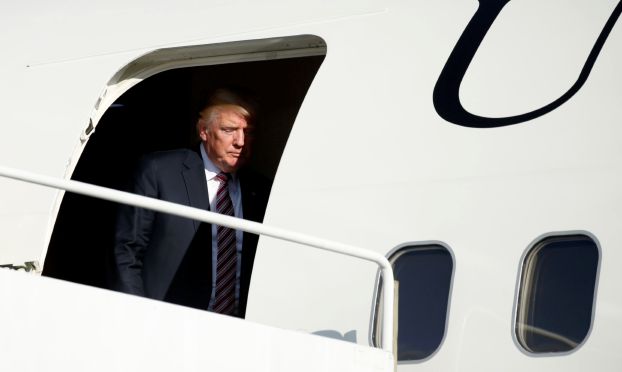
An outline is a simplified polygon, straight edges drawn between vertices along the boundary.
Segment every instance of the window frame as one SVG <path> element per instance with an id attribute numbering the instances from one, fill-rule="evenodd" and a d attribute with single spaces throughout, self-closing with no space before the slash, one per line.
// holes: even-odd
<path id="1" fill-rule="evenodd" d="M 394 332 L 395 337 L 394 341 L 397 365 L 421 364 L 433 358 L 441 349 L 446 339 L 449 323 L 449 318 L 451 311 L 451 304 L 456 266 L 456 261 L 454 252 L 447 244 L 441 241 L 431 240 L 429 241 L 406 242 L 396 246 L 385 255 L 393 267 L 396 260 L 404 254 L 414 249 L 429 248 L 440 248 L 445 250 L 449 255 L 452 264 L 447 297 L 447 304 L 443 332 L 440 342 L 433 352 L 424 358 L 420 359 L 404 360 L 398 360 L 398 333 Z M 374 296 L 375 306 L 372 315 L 372 320 L 373 326 L 369 341 L 372 346 L 379 347 L 382 334 L 380 321 L 382 313 L 381 304 L 382 303 L 381 282 L 380 274 L 378 271 Z M 399 306 L 395 306 L 395 316 L 396 328 L 399 328 Z M 396 285 L 396 293 L 395 298 L 399 305 L 399 289 Z"/>
<path id="2" fill-rule="evenodd" d="M 594 234 L 584 230 L 571 230 L 573 231 L 555 232 L 551 232 L 540 235 L 529 244 L 522 254 L 518 267 L 511 330 L 513 341 L 518 349 L 523 353 L 531 357 L 540 357 L 563 356 L 571 354 L 581 349 L 584 344 L 589 340 L 594 324 L 596 310 L 600 272 L 602 257 L 602 249 L 599 241 Z M 595 275 L 590 318 L 588 329 L 583 340 L 570 350 L 564 351 L 532 351 L 525 344 L 521 335 L 521 328 L 525 327 L 520 324 L 528 314 L 522 314 L 521 311 L 527 311 L 529 304 L 521 304 L 523 294 L 523 288 L 526 278 L 525 272 L 528 265 L 533 263 L 529 261 L 532 257 L 542 250 L 548 244 L 566 240 L 570 241 L 579 237 L 585 239 L 591 240 L 596 248 L 597 256 Z"/>

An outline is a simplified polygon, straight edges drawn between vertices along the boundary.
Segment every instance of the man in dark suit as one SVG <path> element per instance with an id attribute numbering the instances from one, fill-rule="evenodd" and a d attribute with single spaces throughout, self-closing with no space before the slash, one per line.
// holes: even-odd
<path id="1" fill-rule="evenodd" d="M 249 285 L 258 237 L 256 235 L 131 206 L 121 206 L 117 224 L 114 256 L 118 275 L 117 289 L 124 292 L 244 318 Z M 197 122 L 197 131 L 202 143 L 192 150 L 184 149 L 153 153 L 143 158 L 135 175 L 133 186 L 134 193 L 255 221 L 262 223 L 271 185 L 263 178 L 242 167 L 250 155 L 254 117 L 251 107 L 239 96 L 229 91 L 219 90 L 209 98 Z"/>

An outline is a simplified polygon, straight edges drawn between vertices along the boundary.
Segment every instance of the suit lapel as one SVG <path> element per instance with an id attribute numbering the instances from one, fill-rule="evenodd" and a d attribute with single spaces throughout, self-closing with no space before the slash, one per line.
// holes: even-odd
<path id="1" fill-rule="evenodd" d="M 206 210 L 209 210 L 209 199 L 205 174 L 203 163 L 199 153 L 191 152 L 184 162 L 184 168 L 182 171 L 190 206 Z M 193 220 L 195 231 L 199 228 L 199 221 Z"/>

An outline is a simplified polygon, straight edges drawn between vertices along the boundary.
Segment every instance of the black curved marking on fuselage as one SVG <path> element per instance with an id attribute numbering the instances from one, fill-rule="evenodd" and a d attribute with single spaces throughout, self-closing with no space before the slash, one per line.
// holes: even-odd
<path id="1" fill-rule="evenodd" d="M 433 94 L 433 103 L 438 114 L 447 121 L 461 126 L 477 128 L 490 128 L 506 126 L 521 123 L 536 118 L 552 111 L 570 99 L 585 83 L 598 56 L 604 44 L 622 12 L 622 0 L 616 6 L 596 41 L 585 63 L 577 80 L 567 92 L 553 102 L 533 111 L 514 116 L 494 118 L 475 115 L 465 110 L 460 101 L 459 94 L 459 89 L 464 76 L 472 60 L 484 37 L 502 9 L 511 0 L 479 0 L 479 7 L 461 36 L 449 57 L 436 83 Z"/>

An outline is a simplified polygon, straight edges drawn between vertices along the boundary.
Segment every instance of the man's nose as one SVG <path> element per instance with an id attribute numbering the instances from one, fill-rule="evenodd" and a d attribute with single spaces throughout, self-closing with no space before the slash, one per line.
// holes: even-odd
<path id="1" fill-rule="evenodd" d="M 234 145 L 235 145 L 239 147 L 243 147 L 244 145 L 245 137 L 244 132 L 243 130 L 239 130 L 235 132 L 234 139 Z"/>

